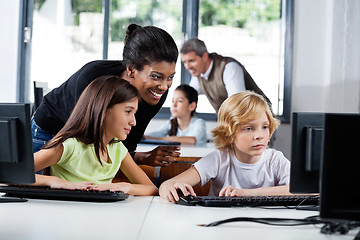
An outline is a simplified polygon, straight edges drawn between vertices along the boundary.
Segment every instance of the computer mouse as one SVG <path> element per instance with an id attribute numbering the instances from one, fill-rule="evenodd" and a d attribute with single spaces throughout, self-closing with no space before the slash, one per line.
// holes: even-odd
<path id="1" fill-rule="evenodd" d="M 189 206 L 195 206 L 198 202 L 198 198 L 195 196 L 190 195 L 190 194 L 186 196 L 184 196 L 183 192 L 179 189 L 178 188 L 177 193 L 179 197 L 179 201 L 176 202 L 176 204 L 184 205 Z"/>

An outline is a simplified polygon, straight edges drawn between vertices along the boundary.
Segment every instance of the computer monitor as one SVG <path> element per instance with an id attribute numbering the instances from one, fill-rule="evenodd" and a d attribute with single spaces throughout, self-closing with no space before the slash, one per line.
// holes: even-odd
<path id="1" fill-rule="evenodd" d="M 321 167 L 320 202 L 320 217 L 332 219 L 360 220 L 360 200 L 359 202 L 360 190 L 359 183 L 360 161 L 358 149 L 360 145 L 360 130 L 359 126 L 360 120 L 360 114 L 346 114 L 326 114 L 325 118 L 324 139 L 324 148 Z"/>
<path id="2" fill-rule="evenodd" d="M 30 184 L 35 182 L 34 166 L 30 116 L 30 104 L 22 103 L 0 103 L 0 183 L 13 184 Z M 10 198 L 0 197 L 0 202 L 9 201 Z"/>
<path id="3" fill-rule="evenodd" d="M 322 138 L 325 113 L 314 113 L 294 112 L 292 116 L 292 138 L 291 161 L 290 186 L 290 193 L 319 193 L 320 171 L 319 173 L 321 155 L 323 147 L 322 144 Z"/>

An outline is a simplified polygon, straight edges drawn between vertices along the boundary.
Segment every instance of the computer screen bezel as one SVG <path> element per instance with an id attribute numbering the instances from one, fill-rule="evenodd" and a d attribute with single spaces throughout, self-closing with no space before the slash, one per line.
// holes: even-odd
<path id="1" fill-rule="evenodd" d="M 359 145 L 360 128 L 357 126 L 360 122 L 360 114 L 344 113 L 330 113 L 325 115 L 325 122 L 323 143 L 324 147 L 321 165 L 320 188 L 320 217 L 326 219 L 339 219 L 360 221 L 360 202 L 357 200 L 360 195 L 360 189 L 358 185 L 360 164 L 357 148 Z"/>
<path id="2" fill-rule="evenodd" d="M 322 132 L 325 114 L 321 112 L 293 112 L 292 119 L 292 136 L 291 159 L 290 186 L 290 192 L 296 194 L 319 193 L 320 177 L 320 161 L 322 149 Z M 318 136 L 317 141 L 308 142 L 315 153 L 317 153 L 317 159 L 313 159 L 309 169 L 309 164 L 306 159 L 306 140 L 307 135 L 306 130 L 310 128 L 318 130 L 317 133 Z"/>
<path id="3" fill-rule="evenodd" d="M 7 162 L 0 162 L 0 183 L 13 184 L 30 184 L 35 182 L 34 164 L 33 153 L 33 149 L 31 127 L 30 108 L 30 104 L 26 103 L 0 103 L 0 118 L 15 118 L 17 131 L 16 132 L 17 136 L 16 137 L 18 145 L 18 161 L 12 163 L 10 158 Z"/>

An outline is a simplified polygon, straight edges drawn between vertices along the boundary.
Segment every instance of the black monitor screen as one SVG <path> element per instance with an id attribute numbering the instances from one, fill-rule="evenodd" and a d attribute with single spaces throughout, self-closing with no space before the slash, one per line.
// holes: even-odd
<path id="1" fill-rule="evenodd" d="M 30 104 L 20 103 L 0 103 L 0 183 L 21 184 L 29 184 L 35 182 L 34 167 L 33 152 L 31 131 L 30 110 Z"/>
<path id="2" fill-rule="evenodd" d="M 319 193 L 319 189 L 320 175 L 319 171 L 320 167 L 320 161 L 322 149 L 322 139 L 324 119 L 324 113 L 306 113 L 294 112 L 292 118 L 292 138 L 291 161 L 290 188 L 290 193 Z"/>
<path id="3" fill-rule="evenodd" d="M 360 220 L 360 203 L 359 199 L 360 193 L 359 181 L 360 161 L 358 149 L 360 145 L 360 129 L 358 125 L 360 124 L 360 114 L 326 114 L 325 120 L 324 139 L 324 149 L 321 170 L 320 208 L 320 216 L 324 218 L 341 219 Z"/>

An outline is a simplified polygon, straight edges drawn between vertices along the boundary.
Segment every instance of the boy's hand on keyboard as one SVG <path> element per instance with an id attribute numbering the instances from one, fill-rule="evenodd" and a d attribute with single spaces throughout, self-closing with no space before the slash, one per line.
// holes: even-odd
<path id="1" fill-rule="evenodd" d="M 231 186 L 224 187 L 219 193 L 219 196 L 270 196 L 287 195 L 291 195 L 290 191 L 289 190 L 289 185 L 282 185 L 278 186 L 266 187 L 247 189 L 238 189 Z"/>
<path id="2" fill-rule="evenodd" d="M 196 196 L 196 195 L 191 185 L 182 183 L 174 183 L 171 181 L 167 182 L 162 183 L 159 189 L 159 196 L 169 201 L 174 203 L 178 201 L 179 201 L 179 196 L 178 191 L 181 191 L 184 196 L 191 195 Z"/>
<path id="3" fill-rule="evenodd" d="M 248 190 L 246 189 L 238 189 L 230 185 L 230 186 L 225 187 L 219 192 L 219 196 L 243 196 L 248 195 L 244 192 Z"/>

